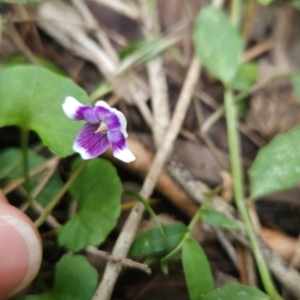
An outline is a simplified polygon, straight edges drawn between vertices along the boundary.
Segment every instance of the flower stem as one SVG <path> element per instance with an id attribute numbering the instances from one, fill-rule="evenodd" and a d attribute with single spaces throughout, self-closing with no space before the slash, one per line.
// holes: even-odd
<path id="1" fill-rule="evenodd" d="M 39 217 L 35 222 L 36 227 L 38 227 L 42 225 L 50 214 L 53 209 L 59 202 L 63 196 L 67 191 L 72 184 L 82 171 L 85 167 L 87 165 L 88 161 L 83 161 L 80 165 L 61 189 L 58 193 L 53 199 L 45 208 Z"/>
<path id="2" fill-rule="evenodd" d="M 26 192 L 27 200 L 31 206 L 33 200 L 31 196 L 30 189 L 30 184 L 29 165 L 28 146 L 29 131 L 26 127 L 22 127 L 24 128 L 21 128 L 21 142 L 22 154 L 23 170 L 23 174 L 25 182 L 24 185 Z"/>
<path id="3" fill-rule="evenodd" d="M 259 246 L 259 242 L 253 227 L 245 202 L 243 183 L 242 168 L 239 150 L 240 152 L 239 138 L 236 123 L 235 101 L 231 87 L 226 89 L 225 96 L 225 109 L 227 125 L 228 139 L 230 156 L 232 176 L 233 176 L 235 201 L 239 212 L 243 220 L 249 239 L 252 251 L 266 292 L 270 295 L 273 300 L 284 300 L 278 293 L 275 287 L 266 263 Z"/>
<path id="4" fill-rule="evenodd" d="M 123 195 L 127 195 L 132 196 L 136 198 L 141 202 L 142 202 L 146 209 L 149 213 L 153 219 L 157 226 L 161 234 L 165 244 L 167 252 L 168 250 L 169 252 L 169 246 L 166 234 L 165 233 L 164 229 L 157 217 L 154 211 L 147 201 L 138 193 L 131 191 L 125 191 L 124 190 Z"/>

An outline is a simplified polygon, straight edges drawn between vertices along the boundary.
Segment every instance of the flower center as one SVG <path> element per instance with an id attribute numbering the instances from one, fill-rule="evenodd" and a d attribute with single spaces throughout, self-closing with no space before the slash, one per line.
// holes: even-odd
<path id="1" fill-rule="evenodd" d="M 98 128 L 95 132 L 96 133 L 107 133 L 108 129 L 107 125 L 105 121 L 101 121 Z"/>

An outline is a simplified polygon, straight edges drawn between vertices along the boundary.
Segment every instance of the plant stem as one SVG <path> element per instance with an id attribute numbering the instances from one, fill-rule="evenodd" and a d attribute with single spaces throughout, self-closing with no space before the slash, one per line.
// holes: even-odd
<path id="1" fill-rule="evenodd" d="M 239 137 L 236 125 L 236 121 L 235 102 L 232 90 L 231 88 L 227 88 L 225 95 L 225 109 L 227 125 L 228 139 L 230 156 L 232 176 L 233 176 L 235 201 L 246 228 L 247 233 L 260 275 L 266 292 L 270 295 L 273 300 L 284 300 L 278 293 L 275 287 L 266 263 L 259 246 L 259 242 L 253 227 L 245 202 L 243 183 L 242 168 L 240 157 Z"/>
<path id="2" fill-rule="evenodd" d="M 22 127 L 24 128 L 21 128 L 21 142 L 22 154 L 23 170 L 23 174 L 25 182 L 24 181 L 24 185 L 26 192 L 27 196 L 27 200 L 31 206 L 33 200 L 30 194 L 30 184 L 29 165 L 28 146 L 29 131 L 26 127 Z"/>
<path id="3" fill-rule="evenodd" d="M 45 208 L 39 217 L 35 222 L 36 227 L 38 227 L 44 223 L 47 218 L 50 214 L 54 207 L 58 204 L 60 200 L 67 191 L 72 184 L 85 167 L 87 165 L 88 161 L 83 161 L 80 165 L 61 189 L 58 193 L 53 199 Z"/>
<path id="4" fill-rule="evenodd" d="M 232 0 L 231 18 L 231 22 L 233 25 L 234 26 L 238 28 L 240 26 L 241 16 L 241 9 L 242 1 L 240 0 Z"/>
<path id="5" fill-rule="evenodd" d="M 164 230 L 154 211 L 147 201 L 138 193 L 131 191 L 125 191 L 124 190 L 123 195 L 127 195 L 132 196 L 136 198 L 141 202 L 142 202 L 146 209 L 149 213 L 153 219 L 157 226 L 161 234 L 165 244 L 167 252 L 168 250 L 169 252 L 169 246 L 168 242 L 167 237 Z"/>
<path id="6" fill-rule="evenodd" d="M 167 255 L 161 260 L 162 263 L 166 262 L 169 260 L 180 251 L 185 241 L 190 235 L 193 229 L 199 220 L 201 216 L 200 212 L 201 208 L 199 208 L 196 213 L 195 213 L 188 226 L 188 231 L 184 236 L 180 243 Z"/>

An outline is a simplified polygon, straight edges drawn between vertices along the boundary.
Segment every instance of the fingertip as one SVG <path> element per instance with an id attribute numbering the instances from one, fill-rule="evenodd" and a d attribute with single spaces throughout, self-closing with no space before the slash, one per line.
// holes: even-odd
<path id="1" fill-rule="evenodd" d="M 0 190 L 0 203 L 8 203 L 8 201 L 5 195 L 1 189 Z"/>
<path id="2" fill-rule="evenodd" d="M 23 213 L 15 207 L 11 206 L 7 201 L 3 200 L 3 193 L 0 192 L 0 276 L 0 299 L 5 299 L 17 294 L 27 286 L 35 277 L 40 267 L 42 256 L 42 250 L 40 237 L 32 221 Z"/>

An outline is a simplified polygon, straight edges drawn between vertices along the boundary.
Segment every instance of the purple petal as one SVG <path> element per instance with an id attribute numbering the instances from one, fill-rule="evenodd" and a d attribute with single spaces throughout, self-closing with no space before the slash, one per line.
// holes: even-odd
<path id="1" fill-rule="evenodd" d="M 82 104 L 74 98 L 70 96 L 65 99 L 65 101 L 62 106 L 65 113 L 70 119 L 77 120 L 84 120 L 89 123 L 94 124 L 99 123 L 100 120 L 95 112 L 93 107 L 87 106 Z"/>
<path id="2" fill-rule="evenodd" d="M 113 111 L 118 117 L 120 124 L 120 130 L 123 134 L 126 139 L 128 136 L 128 134 L 126 130 L 127 125 L 127 121 L 125 115 L 120 111 L 114 108 Z"/>
<path id="3" fill-rule="evenodd" d="M 100 120 L 105 120 L 110 113 L 111 115 L 112 110 L 110 106 L 104 101 L 100 100 L 102 101 L 97 101 L 95 104 L 94 110 L 95 114 L 98 118 Z"/>
<path id="4" fill-rule="evenodd" d="M 65 113 L 70 119 L 77 120 L 84 120 L 84 113 L 88 111 L 92 111 L 94 110 L 90 107 L 82 104 L 74 98 L 70 96 L 68 97 L 66 97 L 64 102 L 62 105 L 62 107 Z"/>
<path id="5" fill-rule="evenodd" d="M 117 115 L 113 113 L 111 113 L 106 119 L 106 123 L 109 131 L 120 131 L 121 125 L 120 121 Z"/>
<path id="6" fill-rule="evenodd" d="M 110 142 L 112 144 L 113 156 L 123 161 L 128 163 L 134 161 L 135 157 L 128 147 L 127 147 L 125 138 L 122 132 L 120 131 L 111 131 L 113 132 L 108 131 L 107 135 Z"/>
<path id="7" fill-rule="evenodd" d="M 73 145 L 73 150 L 81 155 L 82 159 L 89 159 L 94 158 L 100 155 L 106 151 L 110 145 L 110 143 L 106 134 L 99 133 L 95 133 L 98 127 L 98 124 L 86 124 L 80 131 Z"/>
<path id="8" fill-rule="evenodd" d="M 125 117 L 123 113 L 118 110 L 114 108 L 112 108 L 104 101 L 100 100 L 95 103 L 95 107 L 96 113 L 99 119 L 107 122 L 108 128 L 110 131 L 121 130 L 121 131 L 125 137 L 126 139 L 128 135 L 126 130 L 127 122 Z"/>

